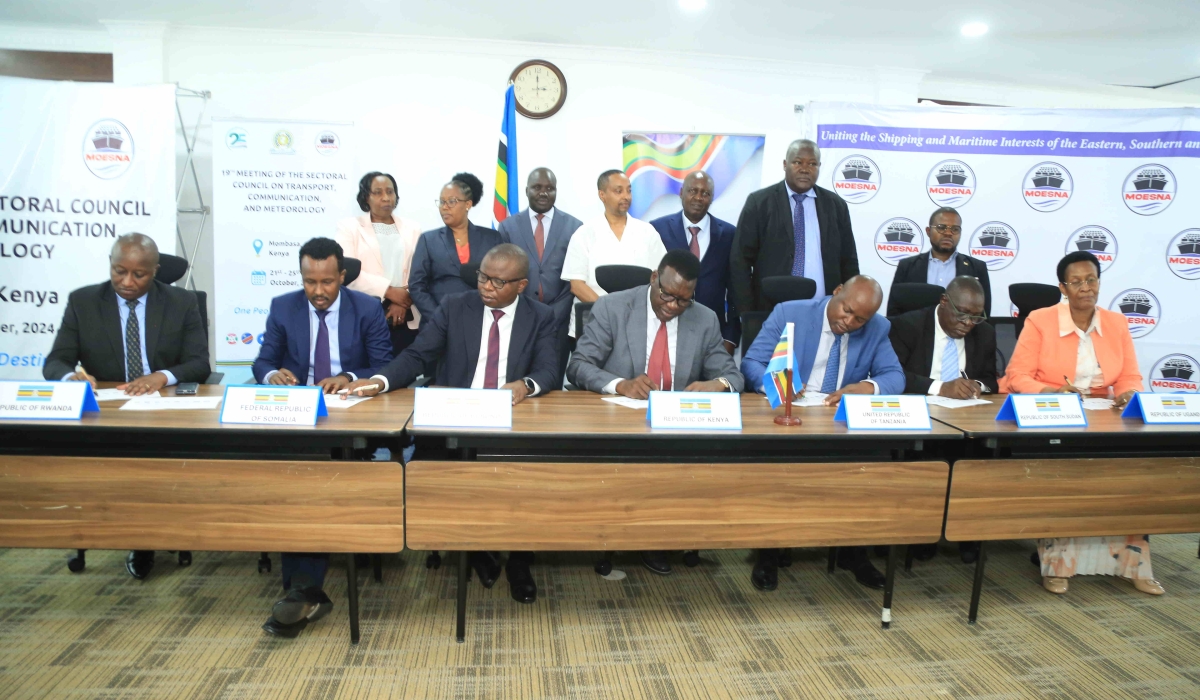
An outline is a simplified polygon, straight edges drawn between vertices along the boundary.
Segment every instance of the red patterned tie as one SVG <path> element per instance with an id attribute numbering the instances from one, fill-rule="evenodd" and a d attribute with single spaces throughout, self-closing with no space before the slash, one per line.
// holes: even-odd
<path id="1" fill-rule="evenodd" d="M 696 226 L 692 226 L 687 229 L 691 234 L 691 238 L 689 246 L 692 254 L 698 259 L 700 259 L 700 249 L 698 239 L 698 234 L 700 231 L 700 227 Z"/>
<path id="2" fill-rule="evenodd" d="M 657 332 L 649 359 L 647 373 L 650 380 L 659 386 L 660 390 L 670 391 L 672 387 L 672 372 L 669 355 L 666 323 L 660 322 L 660 326 Z"/>
<path id="3" fill-rule="evenodd" d="M 491 310 L 494 321 L 489 331 L 487 355 L 483 389 L 498 389 L 498 366 L 500 350 L 500 331 L 498 325 L 500 319 L 505 313 L 501 310 Z"/>
<path id="4" fill-rule="evenodd" d="M 541 262 L 544 254 L 544 242 L 545 236 L 544 231 L 543 220 L 544 214 L 536 214 L 537 224 L 534 234 L 535 243 L 539 262 Z M 539 280 L 538 298 L 540 302 L 544 302 L 543 289 Z"/>

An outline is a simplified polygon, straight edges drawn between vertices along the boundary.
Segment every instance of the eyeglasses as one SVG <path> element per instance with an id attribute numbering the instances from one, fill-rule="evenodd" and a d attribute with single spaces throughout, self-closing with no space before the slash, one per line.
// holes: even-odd
<path id="1" fill-rule="evenodd" d="M 477 271 L 477 279 L 479 284 L 485 284 L 490 282 L 495 289 L 499 290 L 503 289 L 505 285 L 521 281 L 527 278 L 521 278 L 510 280 L 506 280 L 489 276 L 481 271 Z"/>
<path id="2" fill-rule="evenodd" d="M 1096 277 L 1089 277 L 1082 280 L 1073 280 L 1065 283 L 1065 285 L 1069 287 L 1073 290 L 1077 291 L 1084 287 L 1093 288 L 1098 287 L 1099 279 Z"/>
<path id="3" fill-rule="evenodd" d="M 694 303 L 694 298 L 687 298 L 679 297 L 659 290 L 659 296 L 661 301 L 668 304 L 673 303 L 678 306 L 686 308 Z"/>
<path id="4" fill-rule="evenodd" d="M 961 312 L 947 296 L 946 299 L 954 315 L 956 321 L 960 323 L 964 323 L 972 325 L 977 325 L 985 321 L 987 317 L 980 315 L 973 315 Z"/>
<path id="5" fill-rule="evenodd" d="M 451 208 L 463 202 L 470 201 L 464 199 L 452 198 L 448 200 L 439 199 L 434 200 L 435 205 L 439 208 Z"/>
<path id="6" fill-rule="evenodd" d="M 944 233 L 948 231 L 955 234 L 961 234 L 962 230 L 962 226 L 955 226 L 943 224 L 938 224 L 930 227 L 932 228 L 940 233 Z"/>

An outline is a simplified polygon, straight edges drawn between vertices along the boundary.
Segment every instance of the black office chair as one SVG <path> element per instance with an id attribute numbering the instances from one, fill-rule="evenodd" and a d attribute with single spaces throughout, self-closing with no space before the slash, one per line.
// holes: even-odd
<path id="1" fill-rule="evenodd" d="M 938 304 L 946 289 L 942 286 L 924 283 L 900 283 L 892 285 L 890 289 L 886 315 L 892 317 L 914 310 L 927 308 Z"/>
<path id="2" fill-rule="evenodd" d="M 1011 317 L 989 317 L 987 322 L 991 324 L 995 330 L 996 342 L 996 363 L 997 377 L 1003 377 L 1006 372 L 1007 365 L 1012 356 L 1016 343 L 1016 319 Z"/>
<path id="3" fill-rule="evenodd" d="M 790 276 L 773 276 L 762 279 L 762 293 L 764 298 L 773 305 L 788 301 L 805 300 L 815 298 L 817 291 L 815 281 L 809 278 Z M 742 327 L 742 336 L 741 349 L 743 358 L 771 312 L 768 311 L 750 311 L 741 313 Z"/>
<path id="4" fill-rule="evenodd" d="M 478 285 L 478 274 L 480 267 L 479 263 L 469 262 L 460 266 L 460 276 L 465 285 L 472 289 L 477 289 Z"/>
<path id="5" fill-rule="evenodd" d="M 1060 302 L 1062 295 L 1057 286 L 1037 283 L 1018 283 L 1009 285 L 1009 296 L 1012 303 L 1018 307 L 1018 315 L 1016 321 L 1016 335 L 1019 339 L 1025 320 L 1032 311 L 1053 306 Z"/>
<path id="6" fill-rule="evenodd" d="M 345 273 L 343 285 L 348 286 L 358 278 L 361 274 L 362 264 L 359 259 L 348 257 L 343 257 L 343 264 Z"/>
<path id="7" fill-rule="evenodd" d="M 605 292 L 610 294 L 626 290 L 649 283 L 652 271 L 644 267 L 628 265 L 606 265 L 597 267 L 595 271 L 597 283 Z"/>

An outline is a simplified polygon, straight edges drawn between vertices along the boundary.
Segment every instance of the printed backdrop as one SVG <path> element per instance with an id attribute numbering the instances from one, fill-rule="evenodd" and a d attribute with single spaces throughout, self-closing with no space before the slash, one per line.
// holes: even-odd
<path id="1" fill-rule="evenodd" d="M 760 187 L 764 136 L 738 135 L 635 133 L 626 132 L 623 136 L 623 167 L 631 182 L 632 202 L 629 214 L 646 221 L 681 210 L 679 196 L 682 180 L 693 171 L 704 170 L 712 177 L 715 186 L 714 199 L 710 209 L 713 216 L 731 223 L 736 223 L 747 195 Z"/>
<path id="2" fill-rule="evenodd" d="M 939 206 L 954 206 L 964 217 L 960 250 L 987 261 L 993 296 L 992 314 L 1015 314 L 1007 293 L 1009 284 L 1023 282 L 1057 283 L 1055 264 L 1069 250 L 1091 250 L 1102 262 L 1100 304 L 1126 315 L 1149 390 L 1197 392 L 1200 375 L 1200 314 L 1194 297 L 1200 290 L 1200 119 L 1194 110 L 1042 110 L 921 106 L 907 107 L 814 103 L 807 111 L 810 136 L 822 147 L 821 185 L 839 193 L 850 205 L 861 270 L 889 286 L 898 259 L 929 250 L 924 230 L 931 212 Z"/>

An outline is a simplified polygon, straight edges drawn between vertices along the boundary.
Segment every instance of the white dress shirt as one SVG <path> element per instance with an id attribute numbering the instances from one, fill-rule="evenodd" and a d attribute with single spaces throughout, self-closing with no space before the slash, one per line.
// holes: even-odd
<path id="1" fill-rule="evenodd" d="M 478 358 L 470 389 L 482 389 L 484 386 L 488 355 L 488 342 L 492 325 L 496 324 L 499 329 L 499 344 L 497 378 L 496 389 L 507 383 L 506 371 L 513 323 L 517 306 L 520 299 L 520 294 L 511 304 L 506 307 L 495 309 L 485 306 L 482 315 L 482 331 Z M 494 316 L 493 311 L 502 311 L 503 315 L 497 320 Z"/>
<path id="2" fill-rule="evenodd" d="M 710 234 L 711 224 L 711 217 L 706 213 L 699 223 L 694 223 L 689 220 L 685 214 L 680 214 L 683 223 L 685 240 L 690 250 L 691 234 L 688 228 L 695 227 L 701 228 L 697 234 L 698 247 L 700 252 L 699 259 L 703 260 L 708 248 L 711 238 Z"/>
<path id="3" fill-rule="evenodd" d="M 653 312 L 650 302 L 650 288 L 647 293 L 646 352 L 646 357 L 642 372 L 648 374 L 650 358 L 661 322 Z M 678 330 L 678 315 L 666 323 L 668 356 L 672 380 L 672 390 L 681 390 L 674 386 L 674 372 L 676 365 L 676 354 Z M 601 390 L 603 394 L 617 394 L 616 387 L 619 382 L 629 378 L 620 378 L 612 381 Z"/>
<path id="4" fill-rule="evenodd" d="M 1079 329 L 1071 318 L 1067 303 L 1061 303 L 1059 309 L 1060 337 L 1075 333 L 1079 339 L 1075 375 L 1072 385 L 1086 392 L 1095 389 L 1099 389 L 1105 386 L 1104 376 L 1096 355 L 1092 338 L 1092 333 L 1102 336 L 1099 313 L 1093 313 L 1092 319 L 1086 332 Z"/>
<path id="5" fill-rule="evenodd" d="M 336 376 L 342 373 L 340 361 L 340 348 L 338 332 L 340 305 L 343 296 L 340 292 L 329 308 L 325 319 L 325 323 L 328 330 L 331 376 Z M 308 301 L 309 337 L 308 373 L 304 381 L 304 385 L 314 385 L 315 371 L 315 354 L 317 339 L 319 319 L 316 308 Z M 263 383 L 269 383 L 270 377 L 280 370 L 276 369 L 266 374 L 263 379 Z M 357 380 L 356 376 L 351 373 L 347 372 L 352 381 Z"/>
<path id="6" fill-rule="evenodd" d="M 411 258 L 414 251 L 408 250 L 405 239 L 401 234 L 397 225 L 374 222 L 372 224 L 379 246 L 385 275 L 389 280 L 390 286 L 399 287 L 406 287 L 405 272 L 408 262 Z"/>
<path id="7" fill-rule="evenodd" d="M 601 288 L 595 277 L 595 268 L 606 265 L 634 265 L 656 270 L 666 251 L 658 232 L 649 224 L 629 215 L 621 238 L 617 239 L 605 217 L 601 215 L 581 226 L 572 237 L 568 247 L 561 277 L 565 281 L 582 280 L 600 297 L 608 293 Z M 575 332 L 574 309 L 573 305 L 569 333 L 573 338 Z"/>
<path id="8" fill-rule="evenodd" d="M 822 387 L 830 353 L 836 336 L 832 331 L 828 319 L 827 310 L 829 301 L 822 308 L 822 329 L 821 336 L 805 390 L 820 393 Z M 848 347 L 851 339 L 849 334 L 845 334 L 840 346 L 839 361 L 839 367 L 836 390 L 840 390 L 843 385 L 843 378 L 847 366 L 848 354 Z M 878 385 L 873 379 L 865 379 L 875 387 L 873 393 L 878 394 Z"/>
<path id="9" fill-rule="evenodd" d="M 137 304 L 134 312 L 138 323 L 140 352 L 142 363 L 142 376 L 151 374 L 146 346 L 146 305 L 148 297 L 148 292 L 137 299 Z M 126 327 L 128 322 L 130 309 L 126 300 L 117 295 L 116 299 L 120 323 L 120 335 L 123 350 L 125 346 Z M 166 370 L 159 370 L 167 379 L 167 386 L 174 386 L 177 382 L 177 378 L 170 372 Z M 128 382 L 132 380 L 128 375 L 128 363 L 125 361 L 125 381 Z M 63 376 L 62 381 L 67 381 L 76 372 L 70 372 Z"/>
<path id="10" fill-rule="evenodd" d="M 802 206 L 805 224 L 805 263 L 803 276 L 816 281 L 817 294 L 823 294 L 825 289 L 823 261 L 821 247 L 821 235 L 819 222 L 816 209 L 816 194 L 815 186 L 802 194 Z M 788 206 L 795 226 L 795 193 L 785 182 L 785 187 L 788 193 Z"/>

